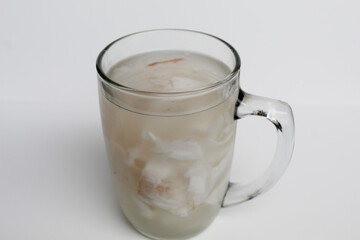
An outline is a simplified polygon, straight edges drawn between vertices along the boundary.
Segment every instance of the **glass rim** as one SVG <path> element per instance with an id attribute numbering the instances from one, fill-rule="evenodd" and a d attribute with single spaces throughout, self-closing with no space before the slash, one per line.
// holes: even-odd
<path id="1" fill-rule="evenodd" d="M 99 75 L 104 82 L 112 87 L 126 91 L 142 94 L 170 95 L 178 95 L 187 94 L 201 92 L 209 90 L 225 84 L 233 79 L 239 71 L 241 64 L 240 56 L 237 52 L 234 47 L 224 40 L 220 38 L 210 34 L 204 32 L 193 30 L 184 29 L 168 28 L 161 29 L 153 29 L 135 32 L 124 36 L 117 39 L 112 42 L 105 47 L 99 54 L 96 61 L 96 68 Z M 114 44 L 126 38 L 145 33 L 152 32 L 159 32 L 159 31 L 163 32 L 165 31 L 188 32 L 207 36 L 216 40 L 222 43 L 228 48 L 229 48 L 233 55 L 235 60 L 234 66 L 230 73 L 220 80 L 216 82 L 205 87 L 187 90 L 175 91 L 150 91 L 133 88 L 120 84 L 114 81 L 107 76 L 103 70 L 102 65 L 102 61 L 105 54 Z"/>

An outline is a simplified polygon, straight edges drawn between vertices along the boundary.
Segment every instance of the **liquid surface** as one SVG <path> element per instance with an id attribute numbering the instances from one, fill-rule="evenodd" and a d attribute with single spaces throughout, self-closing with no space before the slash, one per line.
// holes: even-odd
<path id="1" fill-rule="evenodd" d="M 156 51 L 137 55 L 120 62 L 111 68 L 107 74 L 110 79 L 124 86 L 138 90 L 162 92 L 172 92 L 185 91 L 203 88 L 211 85 L 225 78 L 230 73 L 230 69 L 224 64 L 213 58 L 196 53 L 179 51 Z"/>
<path id="2" fill-rule="evenodd" d="M 207 103 L 215 98 L 225 98 L 226 100 L 215 106 L 193 114 L 168 117 L 145 115 L 127 110 L 110 102 L 100 91 L 100 100 L 103 128 L 108 156 L 110 160 L 116 190 L 120 206 L 123 212 L 136 229 L 147 235 L 161 239 L 183 239 L 193 236 L 205 229 L 212 221 L 219 210 L 227 187 L 232 157 L 236 124 L 233 118 L 235 104 L 238 91 L 224 88 L 218 93 L 200 95 L 195 101 Z M 178 91 L 207 86 L 214 83 L 228 74 L 229 69 L 216 60 L 205 56 L 192 53 L 170 52 L 160 52 L 143 55 L 139 55 L 121 62 L 109 71 L 109 75 L 126 85 L 133 88 L 154 91 Z M 146 101 L 139 101 L 137 105 L 143 105 L 147 108 L 157 107 L 163 103 L 154 98 Z M 195 102 L 189 101 L 182 104 L 182 108 L 192 108 Z M 122 99 L 128 97 L 121 95 Z"/>

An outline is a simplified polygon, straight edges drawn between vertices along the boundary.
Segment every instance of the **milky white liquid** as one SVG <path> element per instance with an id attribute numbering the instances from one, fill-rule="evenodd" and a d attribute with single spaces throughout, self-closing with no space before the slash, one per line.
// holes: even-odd
<path id="1" fill-rule="evenodd" d="M 115 186 L 121 208 L 123 212 L 136 229 L 147 235 L 162 239 L 181 239 L 190 237 L 200 232 L 210 224 L 220 208 L 227 187 L 233 149 L 236 124 L 233 117 L 237 92 L 236 90 L 226 99 L 206 110 L 186 115 L 162 116 L 155 116 L 129 111 L 112 103 L 100 93 L 100 101 L 104 135 L 108 154 L 111 164 Z M 203 88 L 221 80 L 230 72 L 225 65 L 214 59 L 203 55 L 193 53 L 176 51 L 160 51 L 138 55 L 120 62 L 110 69 L 107 74 L 109 78 L 125 86 L 141 90 L 164 92 L 176 92 Z M 202 101 L 214 101 L 214 95 L 204 95 Z M 191 109 L 195 103 L 181 104 L 181 109 Z M 150 108 L 159 102 L 147 100 L 144 104 Z M 163 107 L 173 112 L 171 108 L 179 107 L 174 103 Z"/>

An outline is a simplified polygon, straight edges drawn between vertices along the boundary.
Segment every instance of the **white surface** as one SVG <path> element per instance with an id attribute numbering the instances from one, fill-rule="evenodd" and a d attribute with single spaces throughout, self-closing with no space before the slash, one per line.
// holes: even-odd
<path id="1" fill-rule="evenodd" d="M 110 239 L 145 239 L 131 228 L 122 215 L 116 203 L 104 150 L 97 99 L 95 59 L 99 51 L 109 42 L 125 34 L 144 29 L 167 27 L 187 28 L 208 32 L 224 38 L 239 50 L 242 60 L 241 85 L 248 92 L 288 101 L 293 107 L 296 123 L 296 143 L 292 163 L 282 179 L 270 192 L 248 203 L 222 210 L 213 224 L 203 233 L 194 239 L 269 239 L 360 239 L 360 198 L 359 189 L 360 175 L 359 148 L 360 98 L 358 92 L 360 88 L 360 25 L 359 4 L 356 0 L 308 1 L 164 1 L 15 1 L 5 0 L 0 3 L 0 239 Z M 233 175 L 239 181 L 256 176 L 269 160 L 275 142 L 275 130 L 266 122 L 253 119 L 243 119 L 239 123 Z"/>

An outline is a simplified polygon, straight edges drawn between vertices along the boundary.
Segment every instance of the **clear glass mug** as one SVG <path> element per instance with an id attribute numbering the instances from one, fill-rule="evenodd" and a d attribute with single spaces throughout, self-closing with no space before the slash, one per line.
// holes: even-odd
<path id="1" fill-rule="evenodd" d="M 106 148 L 112 171 L 113 180 L 122 212 L 138 232 L 155 239 L 185 239 L 193 236 L 204 230 L 213 220 L 221 207 L 228 207 L 249 200 L 270 189 L 280 178 L 290 161 L 294 145 L 294 121 L 291 107 L 285 102 L 247 94 L 239 86 L 240 58 L 235 49 L 225 41 L 214 36 L 196 31 L 173 29 L 164 29 L 140 32 L 123 37 L 109 44 L 99 55 L 97 61 L 98 82 L 102 123 Z M 215 83 L 202 88 L 175 92 L 145 91 L 125 86 L 108 76 L 109 70 L 120 61 L 139 54 L 158 50 L 176 50 L 201 53 L 216 59 L 227 66 L 229 71 L 226 76 Z M 279 134 L 274 158 L 267 170 L 253 182 L 243 185 L 239 183 L 228 182 L 233 152 L 237 120 L 251 115 L 262 117 L 272 122 Z"/>

